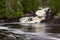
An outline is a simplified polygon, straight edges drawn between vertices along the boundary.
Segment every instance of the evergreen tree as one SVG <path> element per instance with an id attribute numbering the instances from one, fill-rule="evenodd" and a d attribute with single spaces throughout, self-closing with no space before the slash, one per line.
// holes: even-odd
<path id="1" fill-rule="evenodd" d="M 22 8 L 20 4 L 19 5 L 20 1 L 18 0 L 7 0 L 6 5 L 7 3 L 6 10 L 7 8 L 6 13 L 6 17 L 10 19 L 16 19 L 22 16 L 23 14 Z M 9 6 L 9 4 L 10 4 L 10 5 Z"/>
<path id="2" fill-rule="evenodd" d="M 5 5 L 6 1 L 5 3 L 6 0 L 0 0 L 0 18 L 3 18 L 6 12 L 5 9 Z"/>
<path id="3" fill-rule="evenodd" d="M 47 7 L 48 5 L 51 9 L 54 15 L 55 15 L 60 12 L 60 0 L 48 0 L 46 1 Z"/>
<path id="4" fill-rule="evenodd" d="M 38 7 L 38 1 L 36 0 L 22 0 L 22 2 L 21 2 L 24 9 L 24 12 L 29 11 L 33 11 L 31 10 L 36 11 Z"/>

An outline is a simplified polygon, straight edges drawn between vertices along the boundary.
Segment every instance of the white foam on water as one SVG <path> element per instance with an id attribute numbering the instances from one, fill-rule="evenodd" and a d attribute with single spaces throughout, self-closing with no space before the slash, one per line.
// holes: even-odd
<path id="1" fill-rule="evenodd" d="M 8 27 L 1 27 L 0 25 L 0 29 L 6 29 L 7 31 Z"/>

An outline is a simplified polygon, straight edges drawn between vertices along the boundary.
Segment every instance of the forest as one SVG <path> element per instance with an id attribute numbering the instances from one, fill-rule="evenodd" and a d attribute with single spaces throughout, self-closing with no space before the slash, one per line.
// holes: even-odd
<path id="1" fill-rule="evenodd" d="M 34 11 L 38 10 L 38 7 L 44 7 L 42 8 L 46 7 L 50 7 L 52 11 L 53 17 L 57 15 L 58 16 L 60 17 L 60 0 L 0 0 L 0 19 L 5 19 L 9 20 L 10 19 L 14 20 L 15 18 L 15 20 L 20 18 L 26 15 L 24 14 L 27 12 L 32 12 L 30 11 L 36 12 Z"/>

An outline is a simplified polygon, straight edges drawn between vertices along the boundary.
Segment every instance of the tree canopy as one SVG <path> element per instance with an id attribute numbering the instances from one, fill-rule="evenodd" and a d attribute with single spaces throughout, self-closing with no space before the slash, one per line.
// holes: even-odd
<path id="1" fill-rule="evenodd" d="M 22 2 L 21 2 L 25 12 L 28 11 L 33 11 L 31 10 L 36 11 L 37 10 L 39 5 L 38 6 L 38 1 L 36 0 L 22 0 Z"/>
<path id="2" fill-rule="evenodd" d="M 7 4 L 6 7 L 6 17 L 10 19 L 15 19 L 21 17 L 23 14 L 23 9 L 22 11 L 23 8 L 21 6 L 19 1 L 17 0 L 7 0 L 6 3 Z"/>
<path id="3" fill-rule="evenodd" d="M 5 10 L 5 1 L 7 0 L 0 0 L 0 18 L 3 18 L 5 13 L 6 13 Z"/>
<path id="4" fill-rule="evenodd" d="M 55 15 L 60 12 L 60 0 L 48 0 L 46 1 L 47 7 L 48 5 L 51 9 L 54 15 Z"/>
<path id="5" fill-rule="evenodd" d="M 0 0 L 0 18 L 15 19 L 19 18 L 25 15 L 25 12 L 30 11 L 28 12 L 32 11 L 36 11 L 37 10 L 39 6 L 44 7 L 48 7 L 46 6 L 50 7 L 54 15 L 57 15 L 55 14 L 60 13 L 60 0 Z"/>

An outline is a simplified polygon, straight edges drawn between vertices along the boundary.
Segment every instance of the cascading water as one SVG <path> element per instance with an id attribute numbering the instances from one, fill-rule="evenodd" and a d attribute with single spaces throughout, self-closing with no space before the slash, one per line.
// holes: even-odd
<path id="1" fill-rule="evenodd" d="M 23 28 L 18 28 L 18 26 L 20 27 L 23 27 L 20 25 L 20 23 L 12 23 L 12 25 L 10 23 L 3 23 L 3 24 L 2 23 L 0 23 L 0 40 L 60 40 L 60 37 L 59 34 L 57 34 L 58 36 L 56 36 L 56 34 L 54 35 L 54 34 L 45 33 L 45 30 L 46 29 L 45 26 L 46 26 L 46 24 L 44 24 L 42 25 L 42 24 L 22 24 L 24 27 L 32 27 L 31 29 L 33 28 L 33 30 L 32 30 L 33 32 L 27 32 L 25 30 L 23 30 Z M 14 2 L 10 2 L 10 0 L 6 0 L 6 12 L 7 14 L 5 15 L 13 13 L 15 12 L 14 7 L 15 7 L 15 9 L 17 9 L 17 6 L 16 5 L 12 7 L 12 5 L 14 5 Z M 18 2 L 18 5 L 20 5 L 21 6 L 20 2 Z M 13 25 L 14 27 L 16 26 L 16 28 L 13 28 Z M 19 25 L 16 25 L 16 24 L 19 24 Z M 6 24 L 8 25 L 7 27 Z M 38 14 L 40 16 L 40 14 Z M 40 32 L 39 30 L 41 30 Z M 40 28 L 40 29 L 37 29 Z M 19 11 L 19 9 L 18 10 Z M 34 29 L 34 28 L 36 28 Z M 16 6 L 16 7 L 15 6 Z M 5 25 L 4 24 L 5 24 Z M 13 24 L 14 24 L 14 25 Z M 15 26 L 14 25 L 15 25 Z M 29 28 L 30 29 L 30 28 Z M 27 29 L 28 30 L 28 29 Z M 55 36 L 56 36 L 56 37 Z"/>

